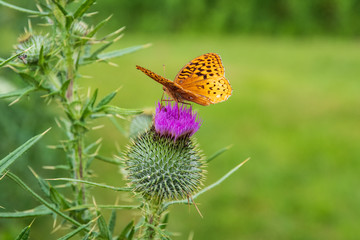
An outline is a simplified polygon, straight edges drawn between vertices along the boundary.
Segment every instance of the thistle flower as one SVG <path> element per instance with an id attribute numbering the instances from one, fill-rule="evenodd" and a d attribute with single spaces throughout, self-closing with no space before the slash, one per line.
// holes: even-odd
<path id="1" fill-rule="evenodd" d="M 170 103 L 162 108 L 159 104 L 155 114 L 153 126 L 148 130 L 134 138 L 125 154 L 125 163 L 128 181 L 134 192 L 139 194 L 147 200 L 159 203 L 165 200 L 185 199 L 197 191 L 202 184 L 204 177 L 204 161 L 196 143 L 191 137 L 200 128 L 200 121 L 196 120 L 197 114 L 189 108 L 183 106 L 179 108 L 176 103 L 173 107 Z"/>
<path id="2" fill-rule="evenodd" d="M 196 120 L 197 115 L 193 112 L 191 108 L 186 108 L 186 105 L 182 105 L 180 109 L 177 103 L 173 105 L 169 104 L 163 107 L 159 102 L 156 112 L 154 123 L 155 130 L 162 135 L 168 135 L 174 138 L 175 140 L 181 136 L 186 135 L 192 136 L 199 128 L 201 124 L 200 120 Z"/>

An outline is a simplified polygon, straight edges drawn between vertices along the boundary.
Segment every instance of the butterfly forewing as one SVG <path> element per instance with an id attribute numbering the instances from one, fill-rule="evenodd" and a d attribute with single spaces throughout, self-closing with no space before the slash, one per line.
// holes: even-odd
<path id="1" fill-rule="evenodd" d="M 172 81 L 161 76 L 147 69 L 137 65 L 136 66 L 137 69 L 142 71 L 143 72 L 148 76 L 156 81 L 166 87 L 170 87 L 168 86 L 173 85 L 173 83 Z"/>

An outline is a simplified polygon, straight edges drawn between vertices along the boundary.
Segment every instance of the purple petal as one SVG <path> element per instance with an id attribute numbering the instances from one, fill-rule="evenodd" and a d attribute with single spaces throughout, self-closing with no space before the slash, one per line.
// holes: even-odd
<path id="1" fill-rule="evenodd" d="M 201 124 L 201 120 L 197 119 L 197 113 L 190 108 L 187 108 L 187 105 L 178 106 L 178 103 L 175 103 L 173 107 L 170 102 L 167 105 L 163 106 L 159 103 L 156 109 L 155 119 L 154 122 L 155 130 L 162 135 L 168 135 L 173 136 L 175 140 L 181 136 L 188 134 L 191 137 L 199 128 Z"/>

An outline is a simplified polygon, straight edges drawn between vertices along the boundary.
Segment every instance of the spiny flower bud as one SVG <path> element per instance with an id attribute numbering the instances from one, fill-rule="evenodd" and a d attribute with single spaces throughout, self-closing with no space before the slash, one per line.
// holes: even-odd
<path id="1" fill-rule="evenodd" d="M 125 155 L 125 164 L 129 183 L 134 192 L 141 194 L 145 199 L 156 202 L 161 202 L 165 200 L 185 199 L 197 191 L 202 184 L 204 177 L 204 161 L 197 145 L 191 137 L 199 128 L 201 122 L 196 120 L 196 112 L 183 106 L 179 108 L 176 103 L 173 108 L 170 103 L 166 106 L 159 105 L 157 108 L 153 126 L 148 130 L 133 139 Z"/>
<path id="2" fill-rule="evenodd" d="M 23 35 L 18 38 L 19 44 L 15 47 L 16 49 L 16 53 L 21 52 L 28 49 L 28 51 L 19 57 L 26 64 L 30 64 L 37 63 L 41 52 L 41 48 L 43 48 L 42 53 L 43 56 L 45 57 L 50 53 L 52 44 L 51 43 L 46 35 L 45 36 L 41 35 L 33 35 L 27 32 Z"/>
<path id="3" fill-rule="evenodd" d="M 81 21 L 74 21 L 74 22 L 71 29 L 72 34 L 79 36 L 86 36 L 88 34 L 89 28 L 87 24 L 85 22 Z"/>

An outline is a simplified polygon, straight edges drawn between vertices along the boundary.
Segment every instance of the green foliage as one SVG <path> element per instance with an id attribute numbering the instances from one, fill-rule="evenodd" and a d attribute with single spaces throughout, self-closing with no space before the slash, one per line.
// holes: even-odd
<path id="1" fill-rule="evenodd" d="M 31 225 L 26 227 L 25 227 L 17 237 L 16 240 L 27 240 L 29 238 L 30 230 Z"/>
<path id="2" fill-rule="evenodd" d="M 41 139 L 41 138 L 48 130 L 45 131 L 45 132 L 35 136 L 30 139 L 22 145 L 9 154 L 4 158 L 0 160 L 0 174 L 3 174 L 6 168 L 7 168 L 17 159 L 26 151 L 31 147 L 37 142 Z"/>
<path id="3" fill-rule="evenodd" d="M 360 8 L 360 4 L 358 0 L 316 0 L 312 1 L 306 0 L 213 0 L 203 0 L 193 1 L 189 0 L 177 1 L 155 0 L 157 1 L 144 1 L 140 0 L 126 1 L 107 0 L 102 5 L 104 11 L 110 12 L 116 7 L 117 13 L 114 17 L 119 22 L 123 23 L 131 29 L 140 32 L 168 32 L 223 33 L 235 34 L 236 33 L 248 33 L 278 35 L 313 35 L 326 34 L 348 36 L 358 36 L 360 32 L 360 18 L 359 14 Z M 136 14 L 136 18 L 132 17 Z"/>

